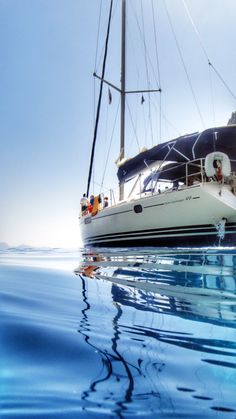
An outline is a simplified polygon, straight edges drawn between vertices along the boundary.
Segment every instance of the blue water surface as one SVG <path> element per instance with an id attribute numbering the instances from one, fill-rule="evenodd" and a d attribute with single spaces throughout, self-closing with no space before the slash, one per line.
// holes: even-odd
<path id="1" fill-rule="evenodd" d="M 0 252 L 1 309 L 0 382 L 0 418 L 160 418 L 236 418 L 236 249 L 135 249 L 105 249 L 75 252 L 61 250 L 9 249 Z"/>

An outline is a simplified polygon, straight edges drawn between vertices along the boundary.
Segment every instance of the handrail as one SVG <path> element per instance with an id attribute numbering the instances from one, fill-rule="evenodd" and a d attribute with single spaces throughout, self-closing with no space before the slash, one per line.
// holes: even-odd
<path id="1" fill-rule="evenodd" d="M 171 173 L 170 172 L 182 167 L 185 166 L 185 174 L 176 178 L 169 179 L 165 179 L 156 178 L 154 188 L 150 187 L 150 192 L 154 195 L 157 191 L 157 183 L 166 183 L 183 182 L 187 186 L 191 186 L 195 179 L 197 181 L 200 183 L 203 183 L 207 181 L 204 168 L 205 156 L 204 158 L 200 158 L 192 160 L 187 162 L 179 163 L 174 164 L 172 167 L 164 167 L 161 171 L 162 177 L 165 172 Z M 236 163 L 236 159 L 231 159 L 230 161 L 232 165 L 232 163 Z M 148 191 L 142 190 L 142 194 Z M 193 171 L 194 166 L 196 169 L 196 171 Z M 192 170 L 191 173 L 190 166 Z"/>
<path id="2" fill-rule="evenodd" d="M 182 163 L 176 164 L 172 167 L 163 168 L 161 172 L 162 174 L 166 171 L 170 172 L 170 171 L 185 165 L 186 167 L 185 177 L 181 176 L 181 177 L 163 180 L 161 179 L 154 180 L 149 190 L 145 191 L 140 188 L 137 194 L 141 197 L 144 193 L 150 192 L 150 194 L 154 195 L 158 192 L 157 183 L 168 183 L 172 184 L 175 182 L 180 182 L 186 185 L 186 187 L 191 186 L 194 178 L 198 178 L 199 183 L 203 183 L 207 181 L 204 170 L 204 164 L 205 158 L 200 158 L 202 159 L 197 159 Z M 139 182 L 141 188 L 141 178 L 142 172 L 136 179 L 132 188 L 128 195 L 128 199 L 131 197 Z M 109 207 L 116 205 L 116 198 L 115 194 L 114 189 L 109 189 L 110 195 L 110 203 Z M 189 173 L 189 166 L 195 167 L 196 171 Z M 167 189 L 167 193 L 168 192 L 173 189 L 173 185 Z M 230 162 L 236 164 L 236 159 L 231 159 Z M 234 186 L 235 190 L 236 195 L 236 186 Z"/>

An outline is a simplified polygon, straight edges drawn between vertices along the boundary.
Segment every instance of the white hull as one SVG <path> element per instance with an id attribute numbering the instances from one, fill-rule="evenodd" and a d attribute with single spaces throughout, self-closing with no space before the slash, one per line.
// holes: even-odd
<path id="1" fill-rule="evenodd" d="M 196 185 L 175 191 L 167 191 L 163 193 L 150 195 L 128 201 L 124 201 L 116 205 L 102 210 L 95 216 L 88 215 L 80 217 L 80 227 L 84 245 L 99 246 L 120 246 L 159 245 L 163 246 L 174 245 L 185 246 L 194 244 L 213 245 L 219 244 L 219 233 L 215 225 L 223 219 L 227 219 L 225 227 L 225 235 L 220 244 L 236 245 L 236 197 L 231 191 L 229 186 L 221 186 L 216 182 L 209 182 Z"/>

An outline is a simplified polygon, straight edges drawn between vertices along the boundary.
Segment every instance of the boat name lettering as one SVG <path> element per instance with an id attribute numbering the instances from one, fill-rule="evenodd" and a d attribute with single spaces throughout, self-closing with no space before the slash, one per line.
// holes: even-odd
<path id="1" fill-rule="evenodd" d="M 182 199 L 180 199 L 178 200 L 166 202 L 165 201 L 164 205 L 173 204 L 185 201 Z"/>
<path id="2" fill-rule="evenodd" d="M 192 196 L 188 196 L 187 195 L 186 200 L 191 200 Z"/>

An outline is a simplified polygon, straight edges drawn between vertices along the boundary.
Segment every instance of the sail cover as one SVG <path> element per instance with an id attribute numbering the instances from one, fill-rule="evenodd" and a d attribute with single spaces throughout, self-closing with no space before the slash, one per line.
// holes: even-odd
<path id="1" fill-rule="evenodd" d="M 201 158 L 205 158 L 206 155 L 214 151 L 220 151 L 226 153 L 230 159 L 236 159 L 236 125 L 207 129 L 200 133 L 195 133 L 179 137 L 170 141 L 158 145 L 146 151 L 140 153 L 134 157 L 128 160 L 121 165 L 118 170 L 117 175 L 120 183 L 126 182 L 149 167 L 153 166 L 156 162 L 169 161 L 182 163 Z"/>

